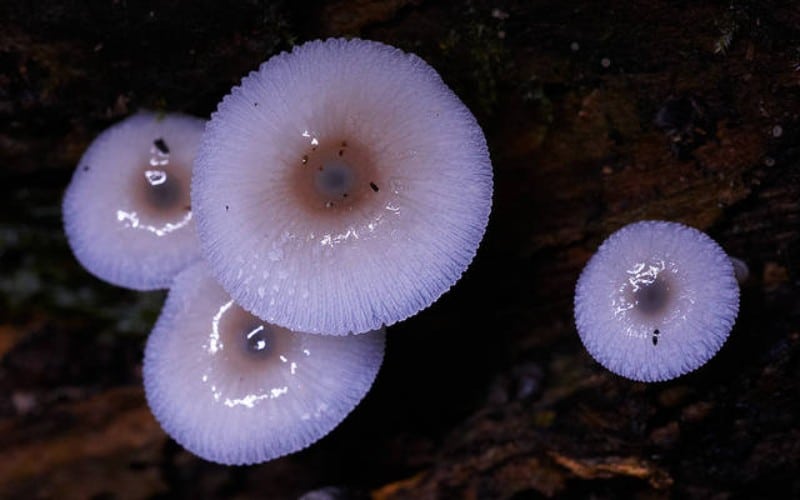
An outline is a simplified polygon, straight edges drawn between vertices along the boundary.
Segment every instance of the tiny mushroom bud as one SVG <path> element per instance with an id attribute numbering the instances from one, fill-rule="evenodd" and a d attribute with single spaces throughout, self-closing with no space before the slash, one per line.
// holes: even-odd
<path id="1" fill-rule="evenodd" d="M 152 412 L 168 434 L 188 450 L 207 460 L 230 465 L 252 464 L 266 461 L 303 449 L 324 436 L 340 423 L 365 395 L 373 383 L 383 359 L 385 334 L 382 330 L 356 336 L 329 336 L 293 332 L 263 321 L 240 308 L 209 274 L 205 263 L 198 262 L 180 273 L 169 293 L 165 306 L 147 343 L 143 371 L 146 396 Z"/>
<path id="2" fill-rule="evenodd" d="M 635 380 L 648 382 L 668 380 L 698 368 L 715 355 L 727 338 L 734 324 L 739 309 L 739 289 L 733 263 L 720 246 L 703 232 L 678 223 L 658 221 L 642 221 L 625 226 L 611 235 L 588 262 L 578 281 L 575 294 L 575 321 L 581 340 L 591 355 L 601 364 L 616 374 Z"/>
<path id="3" fill-rule="evenodd" d="M 306 43 L 267 61 L 224 98 L 210 122 L 199 153 L 192 184 L 201 247 L 213 274 L 238 303 L 261 318 L 294 330 L 341 335 L 368 331 L 402 320 L 427 307 L 456 282 L 472 260 L 483 235 L 491 208 L 492 168 L 484 136 L 474 117 L 428 64 L 418 57 L 373 41 L 332 39 Z"/>
<path id="4" fill-rule="evenodd" d="M 66 191 L 63 203 L 64 224 L 69 243 L 78 261 L 92 274 L 115 285 L 141 290 L 167 288 L 178 272 L 199 256 L 190 198 L 190 180 L 193 161 L 206 123 L 201 119 L 178 114 L 161 115 L 150 112 L 140 112 L 109 128 L 96 138 L 82 157 Z"/>

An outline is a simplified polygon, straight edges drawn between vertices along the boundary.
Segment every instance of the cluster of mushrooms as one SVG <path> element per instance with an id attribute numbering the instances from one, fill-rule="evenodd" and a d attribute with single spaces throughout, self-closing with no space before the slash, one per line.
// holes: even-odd
<path id="1" fill-rule="evenodd" d="M 431 304 L 457 281 L 474 257 L 491 210 L 492 168 L 484 136 L 474 117 L 428 64 L 415 56 L 377 42 L 335 39 L 307 43 L 267 61 L 224 97 L 209 122 L 181 115 L 142 112 L 102 132 L 82 157 L 63 201 L 66 234 L 76 257 L 91 273 L 116 285 L 142 290 L 170 287 L 168 298 L 146 346 L 143 374 L 148 403 L 163 429 L 184 447 L 205 459 L 226 464 L 259 463 L 302 449 L 328 433 L 360 402 L 374 381 L 384 354 L 384 326 L 405 319 Z"/>
<path id="2" fill-rule="evenodd" d="M 328 433 L 360 402 L 375 380 L 384 355 L 384 327 L 412 316 L 435 301 L 459 279 L 474 257 L 488 222 L 492 196 L 492 167 L 484 136 L 475 118 L 428 64 L 416 56 L 373 41 L 333 39 L 309 42 L 269 59 L 224 97 L 209 122 L 185 115 L 139 112 L 100 134 L 81 159 L 63 200 L 64 227 L 74 255 L 89 272 L 113 284 L 138 290 L 169 288 L 168 298 L 146 345 L 143 374 L 148 404 L 165 431 L 185 448 L 207 460 L 233 465 L 263 462 L 303 449 Z M 575 294 L 575 319 L 581 339 L 595 359 L 617 374 L 641 381 L 665 380 L 697 368 L 721 348 L 738 312 L 738 287 L 731 259 L 705 234 L 677 223 L 648 221 L 627 226 L 610 237 L 586 266 Z"/>

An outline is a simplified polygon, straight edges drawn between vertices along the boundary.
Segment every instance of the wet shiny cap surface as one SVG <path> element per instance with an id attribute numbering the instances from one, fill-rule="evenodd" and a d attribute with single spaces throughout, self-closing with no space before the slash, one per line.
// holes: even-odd
<path id="1" fill-rule="evenodd" d="M 239 307 L 213 279 L 202 262 L 193 265 L 178 275 L 164 308 L 146 346 L 143 374 L 147 399 L 153 413 L 166 432 L 189 451 L 209 461 L 232 465 L 260 463 L 303 449 L 327 434 L 360 402 L 373 383 L 383 359 L 385 335 L 382 330 L 356 336 L 329 336 L 292 332 L 260 320 Z"/>
<path id="2" fill-rule="evenodd" d="M 715 355 L 727 338 L 737 316 L 739 304 L 739 289 L 731 260 L 719 245 L 703 232 L 678 223 L 658 221 L 641 221 L 624 227 L 611 235 L 601 246 L 585 267 L 578 281 L 575 296 L 575 321 L 582 342 L 593 357 L 612 372 L 634 380 L 650 382 L 670 379 L 698 368 Z"/>
<path id="3" fill-rule="evenodd" d="M 473 259 L 483 235 L 491 208 L 492 169 L 483 132 L 470 112 L 427 63 L 417 57 L 381 43 L 359 40 L 333 39 L 306 43 L 270 59 L 233 89 L 214 113 L 201 147 L 192 186 L 201 246 L 214 276 L 242 307 L 267 320 L 295 330 L 333 334 L 359 333 L 397 322 L 428 306 L 455 283 Z"/>
<path id="4" fill-rule="evenodd" d="M 184 115 L 141 112 L 110 127 L 94 140 L 79 162 L 63 201 L 64 224 L 69 243 L 76 257 L 87 270 L 99 278 L 116 285 L 139 290 L 166 288 L 178 272 L 199 256 L 190 195 L 191 169 L 205 125 L 204 120 Z"/>

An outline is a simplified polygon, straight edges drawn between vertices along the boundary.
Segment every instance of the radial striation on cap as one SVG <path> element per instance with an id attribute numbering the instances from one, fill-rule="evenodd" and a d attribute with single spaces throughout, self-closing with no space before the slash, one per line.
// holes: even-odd
<path id="1" fill-rule="evenodd" d="M 310 42 L 270 59 L 225 97 L 213 115 L 199 153 L 192 185 L 201 247 L 216 278 L 240 305 L 262 318 L 294 330 L 334 334 L 359 333 L 397 322 L 428 306 L 456 282 L 472 260 L 483 236 L 491 207 L 492 168 L 484 135 L 472 114 L 423 59 L 386 45 L 372 41 L 332 39 Z"/>
<path id="2" fill-rule="evenodd" d="M 612 372 L 631 379 L 648 382 L 667 380 L 696 369 L 715 355 L 727 338 L 734 324 L 739 309 L 739 289 L 731 260 L 719 245 L 703 232 L 678 223 L 658 221 L 643 221 L 626 226 L 611 235 L 601 246 L 585 267 L 578 281 L 574 300 L 576 325 L 582 342 L 593 357 Z"/>
<path id="3" fill-rule="evenodd" d="M 191 170 L 204 128 L 205 120 L 178 114 L 159 115 L 151 112 L 140 112 L 107 129 L 94 140 L 79 162 L 63 199 L 63 214 L 65 230 L 70 245 L 78 261 L 92 274 L 115 285 L 141 290 L 167 288 L 178 272 L 200 256 L 190 200 Z"/>
<path id="4" fill-rule="evenodd" d="M 260 320 L 237 306 L 209 274 L 205 263 L 199 262 L 180 273 L 169 293 L 165 306 L 147 343 L 143 371 L 147 401 L 153 413 L 166 432 L 189 451 L 207 460 L 230 465 L 252 464 L 266 461 L 303 449 L 323 437 L 341 422 L 366 394 L 373 383 L 383 359 L 385 336 L 383 330 L 356 336 L 326 336 L 292 332 Z"/>

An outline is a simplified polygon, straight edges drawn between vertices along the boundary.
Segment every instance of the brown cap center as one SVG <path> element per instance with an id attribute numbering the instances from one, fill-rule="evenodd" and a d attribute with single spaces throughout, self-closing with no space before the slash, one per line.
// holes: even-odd
<path id="1" fill-rule="evenodd" d="M 291 190 L 305 210 L 318 214 L 334 214 L 344 211 L 350 211 L 370 203 L 380 192 L 383 181 L 374 163 L 374 159 L 367 149 L 358 144 L 345 140 L 331 140 L 317 143 L 313 142 L 299 158 L 290 175 Z"/>

